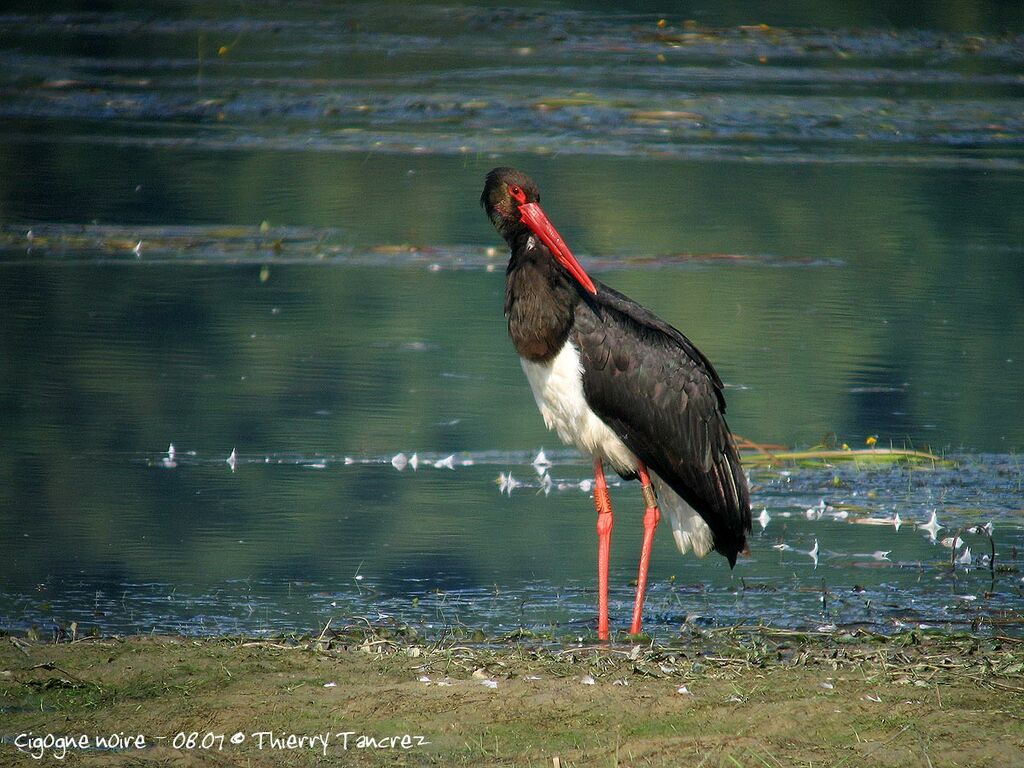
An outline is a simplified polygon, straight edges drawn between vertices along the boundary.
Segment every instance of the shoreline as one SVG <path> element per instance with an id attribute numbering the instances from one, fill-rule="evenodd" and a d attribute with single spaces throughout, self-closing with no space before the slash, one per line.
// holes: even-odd
<path id="1" fill-rule="evenodd" d="M 913 631 L 887 637 L 867 632 L 833 634 L 762 629 L 696 631 L 668 642 L 558 643 L 521 636 L 498 643 L 462 638 L 430 642 L 399 627 L 353 625 L 300 638 L 193 638 L 169 635 L 89 638 L 45 644 L 8 636 L 0 646 L 0 688 L 6 720 L 0 752 L 19 757 L 27 764 L 98 765 L 427 765 L 701 765 L 1024 765 L 1024 639 Z M 41 760 L 28 755 L 34 737 Z"/>

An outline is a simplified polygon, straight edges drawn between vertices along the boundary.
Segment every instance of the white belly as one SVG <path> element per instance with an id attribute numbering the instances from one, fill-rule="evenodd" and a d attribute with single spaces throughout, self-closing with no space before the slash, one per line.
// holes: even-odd
<path id="1" fill-rule="evenodd" d="M 584 395 L 580 354 L 571 341 L 567 341 L 559 353 L 550 362 L 538 363 L 521 358 L 521 363 L 546 426 L 556 431 L 561 440 L 607 462 L 619 473 L 635 473 L 639 464 L 637 458 L 588 405 Z M 690 548 L 702 558 L 712 548 L 712 534 L 704 519 L 654 473 L 650 472 L 657 494 L 671 525 L 677 546 L 684 555 Z"/>
<path id="2" fill-rule="evenodd" d="M 571 341 L 567 341 L 558 354 L 551 361 L 539 363 L 520 358 L 537 404 L 547 427 L 556 431 L 562 441 L 574 445 L 582 451 L 609 462 L 615 470 L 628 473 L 636 471 L 637 461 L 634 455 L 588 405 L 584 395 L 580 354 Z"/>

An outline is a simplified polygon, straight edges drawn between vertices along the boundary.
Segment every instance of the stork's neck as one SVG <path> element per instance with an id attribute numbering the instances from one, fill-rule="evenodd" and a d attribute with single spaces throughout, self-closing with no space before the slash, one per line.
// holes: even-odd
<path id="1" fill-rule="evenodd" d="M 579 291 L 566 271 L 557 264 L 547 249 L 527 232 L 520 237 L 511 238 L 512 253 L 507 270 L 505 310 L 510 336 L 519 355 L 531 361 L 542 362 L 552 359 L 563 347 L 571 330 L 576 305 L 581 299 Z"/>

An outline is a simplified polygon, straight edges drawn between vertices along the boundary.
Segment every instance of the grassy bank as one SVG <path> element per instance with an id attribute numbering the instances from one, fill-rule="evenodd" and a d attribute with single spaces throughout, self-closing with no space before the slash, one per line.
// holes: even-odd
<path id="1" fill-rule="evenodd" d="M 401 630 L 350 627 L 315 638 L 264 640 L 146 637 L 78 640 L 56 644 L 3 637 L 0 652 L 0 693 L 3 715 L 1 764 L 252 766 L 363 765 L 638 766 L 998 766 L 1024 765 L 1024 644 L 1020 640 L 912 633 L 888 638 L 865 634 L 803 634 L 762 629 L 703 631 L 665 645 L 617 643 L 610 646 L 543 643 L 528 637 L 428 644 Z M 13 740 L 31 737 L 74 736 L 80 740 L 59 760 L 60 745 L 48 745 L 40 762 L 18 752 Z M 96 749 L 96 735 L 122 734 L 146 739 L 123 750 Z M 269 733 L 307 737 L 303 746 L 271 741 Z"/>

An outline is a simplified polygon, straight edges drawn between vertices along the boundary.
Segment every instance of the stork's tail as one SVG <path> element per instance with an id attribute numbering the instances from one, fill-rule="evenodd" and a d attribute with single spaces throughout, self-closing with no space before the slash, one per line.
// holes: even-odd
<path id="1" fill-rule="evenodd" d="M 691 548 L 697 557 L 703 557 L 713 549 L 713 535 L 711 529 L 699 514 L 681 497 L 656 474 L 652 470 L 651 475 L 654 488 L 658 498 L 660 508 L 670 524 L 675 542 L 680 552 L 685 555 Z"/>

